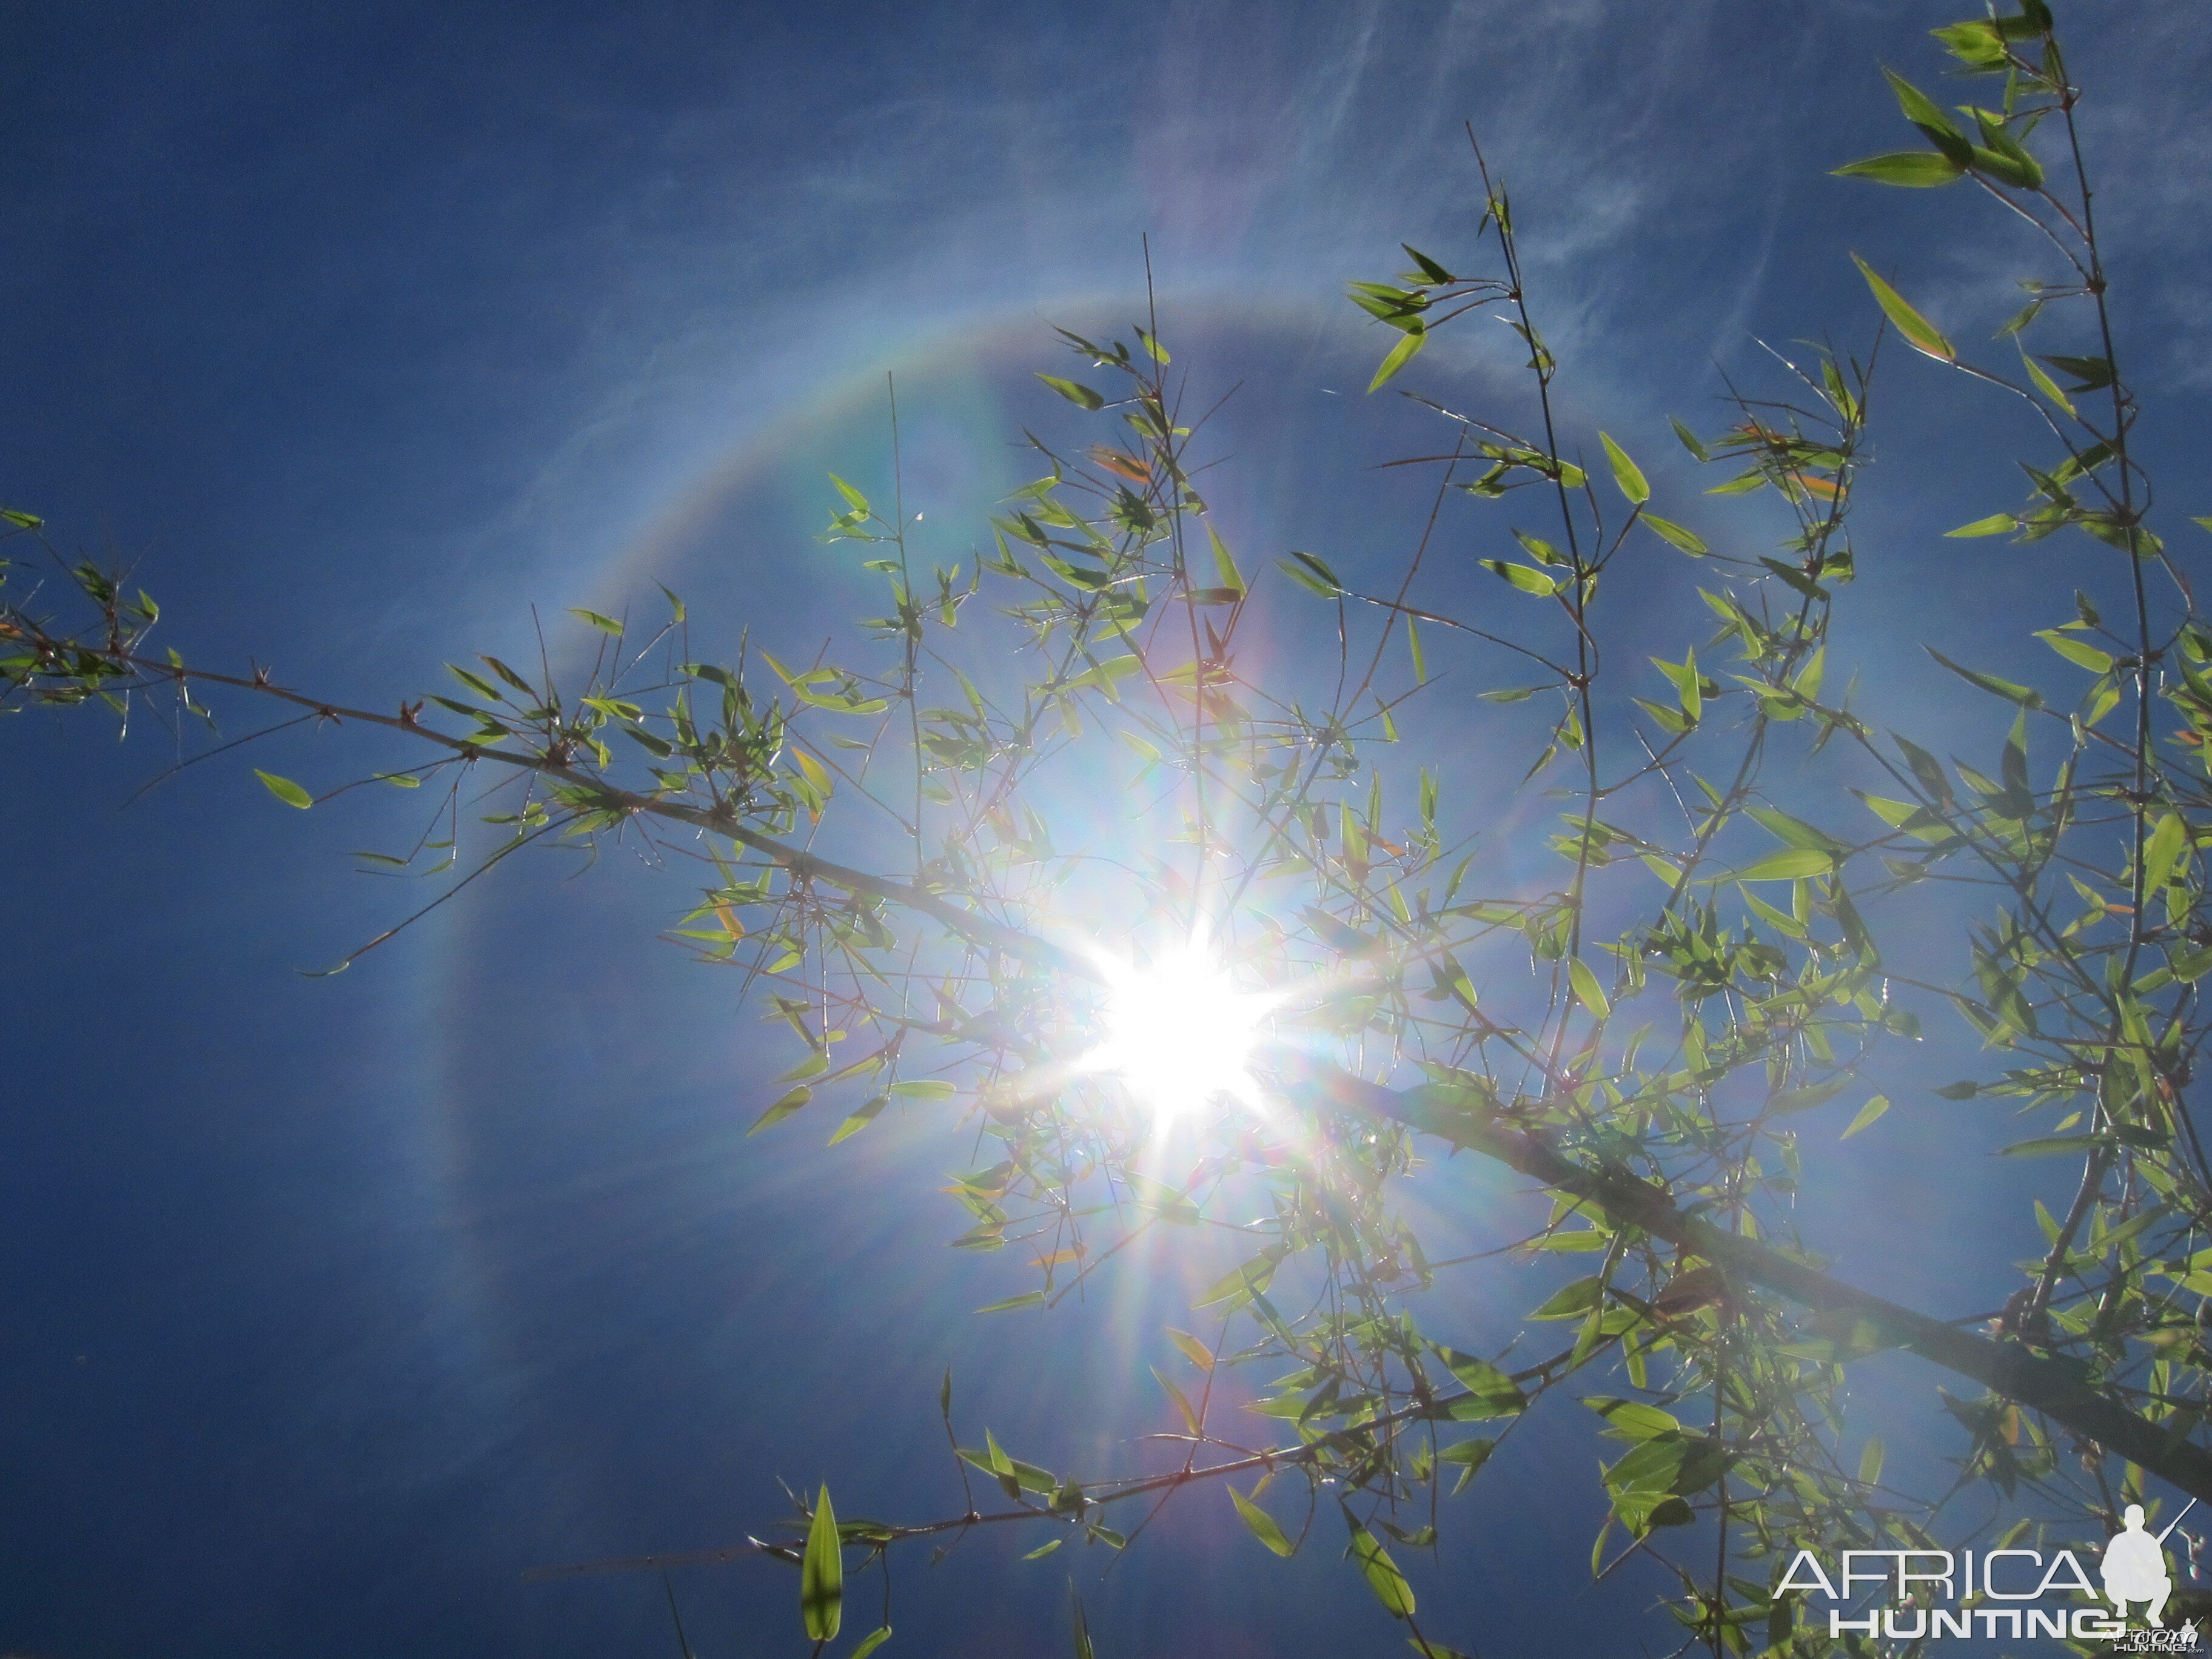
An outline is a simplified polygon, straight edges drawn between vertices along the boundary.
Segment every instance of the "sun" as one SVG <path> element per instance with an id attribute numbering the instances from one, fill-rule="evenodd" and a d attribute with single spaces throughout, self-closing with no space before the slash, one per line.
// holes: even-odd
<path id="1" fill-rule="evenodd" d="M 1242 992 L 1200 939 L 1166 951 L 1140 964 L 1101 957 L 1108 988 L 1101 1042 L 1086 1059 L 1085 1069 L 1119 1075 L 1133 1097 L 1164 1119 L 1197 1111 L 1224 1094 L 1255 1105 L 1258 1093 L 1250 1064 L 1278 998 Z"/>

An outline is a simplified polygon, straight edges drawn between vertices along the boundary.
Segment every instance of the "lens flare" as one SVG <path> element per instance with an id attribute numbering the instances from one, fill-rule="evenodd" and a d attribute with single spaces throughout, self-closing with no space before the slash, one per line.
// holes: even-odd
<path id="1" fill-rule="evenodd" d="M 1197 1110 L 1224 1094 L 1255 1105 L 1258 1093 L 1249 1066 L 1277 998 L 1243 993 L 1199 939 L 1139 964 L 1101 957 L 1108 984 L 1102 1040 L 1084 1068 L 1119 1075 L 1134 1098 L 1164 1118 Z"/>

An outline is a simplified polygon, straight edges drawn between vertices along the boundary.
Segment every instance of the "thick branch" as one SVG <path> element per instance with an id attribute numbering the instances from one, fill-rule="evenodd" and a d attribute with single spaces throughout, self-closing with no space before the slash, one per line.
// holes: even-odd
<path id="1" fill-rule="evenodd" d="M 1980 1337 L 1834 1279 L 1766 1246 L 1684 1213 L 1662 1188 L 1624 1172 L 1599 1170 L 1575 1163 L 1539 1137 L 1498 1121 L 1438 1125 L 1419 1091 L 1396 1091 L 1334 1071 L 1310 1086 L 1339 1103 L 1363 1109 L 1449 1139 L 1505 1164 L 1554 1191 L 1568 1193 L 1602 1207 L 1607 1213 L 1822 1315 L 1843 1316 L 1886 1345 L 1900 1346 L 2035 1411 L 2197 1498 L 2212 1503 L 2212 1453 L 2122 1407 L 2087 1383 L 2073 1364 Z"/>

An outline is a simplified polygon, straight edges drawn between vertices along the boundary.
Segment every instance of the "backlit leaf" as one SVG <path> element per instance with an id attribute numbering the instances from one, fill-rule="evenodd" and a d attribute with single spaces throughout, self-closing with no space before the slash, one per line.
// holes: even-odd
<path id="1" fill-rule="evenodd" d="M 1746 882 L 1798 879 L 1830 873 L 1836 866 L 1835 854 L 1819 848 L 1789 848 L 1770 854 L 1741 869 L 1731 872 L 1723 879 Z"/>
<path id="2" fill-rule="evenodd" d="M 1707 544 L 1693 532 L 1677 524 L 1646 512 L 1641 517 L 1641 523 L 1678 549 L 1692 556 L 1705 556 L 1708 551 Z"/>
<path id="3" fill-rule="evenodd" d="M 1087 410 L 1095 410 L 1103 407 L 1105 400 L 1102 394 L 1088 386 L 1071 380 L 1040 373 L 1036 377 L 1068 400 Z"/>
<path id="4" fill-rule="evenodd" d="M 287 805 L 300 810 L 308 810 L 313 804 L 313 797 L 304 788 L 293 781 L 256 769 L 256 773 L 271 794 Z"/>
<path id="5" fill-rule="evenodd" d="M 1277 564 L 1299 585 L 1323 598 L 1341 597 L 1346 591 L 1340 579 L 1326 562 L 1311 555 L 1293 550 L 1288 559 L 1278 559 Z"/>
<path id="6" fill-rule="evenodd" d="M 1558 592 L 1560 585 L 1556 579 L 1531 567 L 1498 559 L 1482 559 L 1480 563 L 1521 591 L 1539 597 L 1551 597 Z"/>
<path id="7" fill-rule="evenodd" d="M 1855 1116 L 1840 1138 L 1849 1139 L 1872 1125 L 1889 1109 L 1891 1103 L 1886 1096 L 1877 1094 L 1870 1098 Z"/>
<path id="8" fill-rule="evenodd" d="M 748 1130 L 748 1135 L 755 1134 L 780 1122 L 805 1106 L 812 1097 L 812 1090 L 804 1085 L 792 1089 L 780 1097 L 767 1109 Z"/>
<path id="9" fill-rule="evenodd" d="M 1609 435 L 1601 431 L 1601 441 L 1607 453 L 1616 483 L 1624 495 L 1632 504 L 1639 506 L 1650 499 L 1650 490 L 1644 476 L 1626 453 Z"/>
<path id="10" fill-rule="evenodd" d="M 2054 652 L 2073 663 L 2094 672 L 2103 673 L 2110 671 L 2115 660 L 2111 654 L 2062 629 L 2039 630 L 2035 637 L 2044 640 Z"/>
<path id="11" fill-rule="evenodd" d="M 977 1314 L 987 1314 L 1026 1308 L 1040 1305 L 1047 1299 L 1045 1291 L 1034 1291 L 993 1303 L 975 1310 Z"/>
<path id="12" fill-rule="evenodd" d="M 1394 1618 L 1409 1618 L 1417 1610 L 1413 1593 L 1409 1584 L 1388 1553 L 1370 1533 L 1346 1511 L 1345 1516 L 1351 1535 L 1351 1555 L 1361 1568 L 1376 1598 Z"/>
<path id="13" fill-rule="evenodd" d="M 1227 1488 L 1237 1512 L 1253 1534 L 1267 1548 L 1279 1556 L 1287 1558 L 1293 1554 L 1295 1547 L 1268 1513 L 1231 1486 Z"/>
<path id="14" fill-rule="evenodd" d="M 1570 975 L 1576 995 L 1592 1015 L 1601 1019 L 1610 1013 L 1609 1001 L 1595 973 L 1583 959 L 1577 957 L 1570 963 Z"/>
<path id="15" fill-rule="evenodd" d="M 1947 337 L 1899 295 L 1896 290 L 1855 252 L 1851 256 L 1881 307 L 1910 345 L 1929 356 L 1948 362 L 1956 362 L 1956 354 Z"/>
<path id="16" fill-rule="evenodd" d="M 1908 187 L 1932 187 L 1951 184 L 1963 176 L 1964 168 L 1936 151 L 1905 151 L 1889 153 L 1845 164 L 1832 170 L 1836 176 L 1863 178 L 1888 185 Z"/>
<path id="17" fill-rule="evenodd" d="M 1416 321 L 1407 326 L 1399 340 L 1381 362 L 1367 389 L 1370 394 L 1380 388 L 1397 374 L 1425 344 L 1426 331 L 1425 324 Z"/>
<path id="18" fill-rule="evenodd" d="M 1998 513 L 1944 532 L 1948 538 L 1972 538 L 2008 533 L 2018 528 L 2018 520 L 2010 513 Z"/>

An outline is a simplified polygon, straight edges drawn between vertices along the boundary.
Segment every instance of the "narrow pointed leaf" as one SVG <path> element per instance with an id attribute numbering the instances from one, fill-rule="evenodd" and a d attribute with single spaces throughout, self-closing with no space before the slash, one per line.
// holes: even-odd
<path id="1" fill-rule="evenodd" d="M 841 1628 L 843 1577 L 841 1542 L 835 1513 L 825 1482 L 820 1489 L 801 1565 L 801 1613 L 806 1637 L 817 1642 L 833 1640 Z"/>
<path id="2" fill-rule="evenodd" d="M 1399 341 L 1382 360 L 1367 389 L 1370 394 L 1379 389 L 1396 374 L 1425 344 L 1426 332 L 1425 324 L 1416 321 L 1407 326 Z"/>
<path id="3" fill-rule="evenodd" d="M 1641 505 L 1650 499 L 1650 490 L 1644 476 L 1622 448 L 1609 435 L 1601 431 L 1601 441 L 1607 453 L 1617 485 L 1626 498 L 1633 505 Z"/>
<path id="4" fill-rule="evenodd" d="M 1280 1557 L 1287 1558 L 1292 1555 L 1295 1547 L 1268 1513 L 1231 1486 L 1227 1488 L 1238 1514 L 1251 1532 L 1269 1550 Z"/>
<path id="5" fill-rule="evenodd" d="M 1882 310 L 1908 343 L 1926 355 L 1948 362 L 1956 362 L 1956 353 L 1948 338 L 1912 307 L 1855 252 L 1851 256 Z"/>
<path id="6" fill-rule="evenodd" d="M 1373 1594 L 1389 1613 L 1396 1618 L 1410 1618 L 1416 1610 L 1415 1598 L 1410 1585 L 1387 1552 L 1366 1528 L 1362 1526 L 1346 1512 L 1346 1517 L 1351 1534 L 1351 1555 L 1361 1569 Z"/>
<path id="7" fill-rule="evenodd" d="M 271 794 L 287 805 L 300 810 L 308 810 L 314 802 L 307 791 L 293 781 L 256 769 L 256 773 Z"/>

